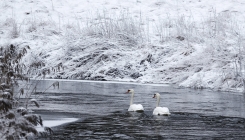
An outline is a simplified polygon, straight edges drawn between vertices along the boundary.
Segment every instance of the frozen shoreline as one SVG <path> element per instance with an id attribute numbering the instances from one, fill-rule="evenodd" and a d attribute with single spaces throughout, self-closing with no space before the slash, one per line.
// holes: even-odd
<path id="1" fill-rule="evenodd" d="M 97 83 L 112 83 L 121 84 L 125 84 L 140 85 L 144 85 L 159 86 L 169 86 L 169 84 L 153 83 L 138 83 L 134 81 L 102 81 L 86 80 L 81 80 L 65 79 L 43 79 L 41 80 L 56 81 L 60 81 L 75 82 L 82 82 Z M 37 80 L 32 78 L 31 78 L 31 80 Z"/>
<path id="2" fill-rule="evenodd" d="M 78 120 L 78 118 L 62 118 L 58 119 L 46 120 L 43 121 L 43 127 L 40 126 L 40 125 L 36 127 L 37 131 L 41 132 L 44 131 L 44 127 L 53 127 L 68 123 L 70 123 Z"/>

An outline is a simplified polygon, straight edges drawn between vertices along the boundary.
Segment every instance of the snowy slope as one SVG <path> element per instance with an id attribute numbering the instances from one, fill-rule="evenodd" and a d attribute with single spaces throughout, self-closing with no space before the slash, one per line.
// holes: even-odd
<path id="1" fill-rule="evenodd" d="M 21 46 L 29 45 L 31 49 L 26 57 L 26 63 L 35 67 L 30 72 L 34 77 L 46 72 L 46 77 L 51 78 L 81 79 L 94 80 L 132 81 L 146 83 L 174 83 L 184 87 L 203 88 L 209 88 L 217 90 L 242 90 L 243 69 L 244 31 L 244 23 L 245 3 L 241 0 L 166 0 L 76 0 L 70 1 L 66 0 L 2 0 L 0 3 L 0 45 L 5 46 L 12 43 Z"/>

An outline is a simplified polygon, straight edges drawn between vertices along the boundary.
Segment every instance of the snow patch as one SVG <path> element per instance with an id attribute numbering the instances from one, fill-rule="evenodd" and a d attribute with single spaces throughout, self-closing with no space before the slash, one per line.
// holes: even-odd
<path id="1" fill-rule="evenodd" d="M 44 120 L 43 123 L 43 127 L 40 126 L 40 125 L 36 127 L 37 131 L 42 132 L 40 131 L 44 131 L 44 127 L 53 127 L 61 125 L 67 123 L 73 122 L 79 120 L 76 118 L 62 118 L 64 119 L 56 120 Z"/>

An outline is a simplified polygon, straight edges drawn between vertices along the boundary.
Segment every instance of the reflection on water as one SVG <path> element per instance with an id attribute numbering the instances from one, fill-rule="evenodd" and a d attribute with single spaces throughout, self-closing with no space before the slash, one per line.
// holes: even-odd
<path id="1" fill-rule="evenodd" d="M 237 137 L 244 136 L 244 126 L 245 110 L 244 95 L 240 93 L 216 92 L 205 90 L 179 89 L 169 86 L 156 86 L 152 85 L 112 83 L 61 81 L 59 89 L 51 89 L 38 97 L 41 102 L 41 109 L 57 112 L 78 113 L 84 119 L 61 127 L 57 127 L 57 131 L 55 137 L 60 138 L 67 136 L 80 139 L 109 139 L 113 138 L 128 139 L 150 139 L 167 138 L 171 139 L 184 137 L 189 138 L 194 137 L 198 138 L 205 137 L 223 138 L 228 135 Z M 152 112 L 155 107 L 155 100 L 151 98 L 155 92 L 159 92 L 161 96 L 160 106 L 164 106 L 170 108 L 171 116 L 152 116 Z M 125 111 L 129 108 L 130 95 L 124 93 L 132 87 L 135 91 L 134 103 L 138 103 L 144 105 L 145 113 L 132 113 Z M 37 90 L 43 89 L 51 85 L 53 81 L 43 81 L 39 83 Z"/>

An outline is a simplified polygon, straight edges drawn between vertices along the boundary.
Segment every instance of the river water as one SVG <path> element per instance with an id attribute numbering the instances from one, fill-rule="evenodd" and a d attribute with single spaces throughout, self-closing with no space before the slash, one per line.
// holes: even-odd
<path id="1" fill-rule="evenodd" d="M 76 81 L 59 81 L 60 85 L 59 89 L 55 88 L 51 88 L 44 93 L 40 93 L 44 89 L 48 87 L 55 81 L 51 80 L 45 80 L 38 83 L 37 90 L 40 92 L 36 95 L 41 104 L 40 108 L 34 111 L 42 116 L 44 120 L 49 120 L 63 118 L 78 118 L 77 121 L 54 127 L 53 126 L 54 134 L 52 137 L 39 137 L 39 139 L 116 139 L 216 139 L 245 139 L 245 97 L 242 93 L 220 92 L 216 92 L 208 90 L 198 90 L 174 87 L 170 85 L 156 84 L 142 84 L 128 83 L 106 82 Z M 152 113 L 156 104 L 156 100 L 152 98 L 153 94 L 157 92 L 161 93 L 161 99 L 160 106 L 168 107 L 171 113 L 171 116 L 153 116 Z M 127 111 L 130 100 L 130 95 L 124 93 L 129 89 L 134 89 L 135 93 L 134 99 L 134 103 L 143 105 L 146 111 L 140 113 Z"/>

